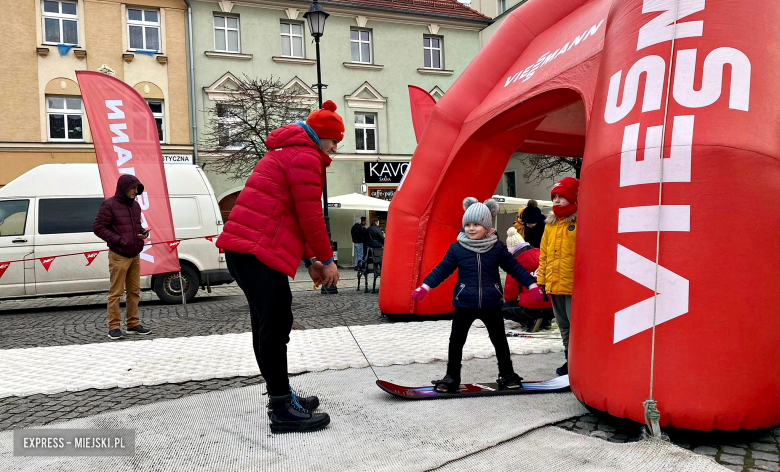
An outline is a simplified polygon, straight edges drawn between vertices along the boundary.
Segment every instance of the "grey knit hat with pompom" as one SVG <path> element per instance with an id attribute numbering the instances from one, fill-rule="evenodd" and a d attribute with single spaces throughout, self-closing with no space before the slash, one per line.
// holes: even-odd
<path id="1" fill-rule="evenodd" d="M 487 199 L 484 203 L 480 203 L 475 197 L 467 197 L 463 202 L 463 207 L 465 211 L 462 221 L 464 227 L 469 223 L 476 223 L 484 227 L 489 230 L 493 228 L 492 221 L 493 216 L 497 215 L 499 210 L 499 205 L 494 199 Z"/>

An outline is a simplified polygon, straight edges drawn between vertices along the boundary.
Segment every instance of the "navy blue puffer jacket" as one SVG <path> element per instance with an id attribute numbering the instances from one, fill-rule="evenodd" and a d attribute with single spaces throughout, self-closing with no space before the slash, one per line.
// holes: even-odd
<path id="1" fill-rule="evenodd" d="M 526 271 L 508 251 L 504 243 L 499 240 L 490 251 L 480 254 L 466 249 L 457 242 L 451 244 L 444 258 L 431 272 L 424 280 L 425 284 L 433 288 L 440 285 L 458 268 L 458 280 L 453 293 L 453 306 L 461 308 L 492 308 L 504 305 L 503 292 L 499 270 L 499 266 L 526 287 L 536 283 L 535 279 Z"/>

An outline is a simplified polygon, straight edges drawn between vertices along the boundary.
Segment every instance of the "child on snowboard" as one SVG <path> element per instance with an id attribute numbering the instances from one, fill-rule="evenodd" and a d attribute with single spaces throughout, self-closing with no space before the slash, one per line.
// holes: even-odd
<path id="1" fill-rule="evenodd" d="M 438 393 L 457 392 L 459 388 L 462 352 L 470 326 L 478 318 L 484 323 L 497 355 L 499 371 L 497 382 L 500 388 L 520 389 L 522 379 L 514 372 L 507 340 L 505 334 L 502 314 L 503 296 L 498 268 L 502 268 L 531 290 L 534 297 L 541 301 L 542 295 L 533 277 L 516 261 L 497 237 L 492 226 L 492 217 L 498 213 L 498 203 L 491 199 L 480 204 L 476 198 L 468 197 L 462 203 L 465 211 L 462 221 L 464 227 L 458 234 L 457 241 L 450 246 L 444 258 L 424 280 L 423 284 L 412 293 L 412 301 L 422 301 L 430 290 L 445 281 L 458 268 L 458 280 L 453 293 L 455 310 L 449 346 L 447 372 L 444 378 L 433 382 Z"/>
<path id="2" fill-rule="evenodd" d="M 551 190 L 553 205 L 553 212 L 547 216 L 544 234 L 541 241 L 539 267 L 537 277 L 538 283 L 542 290 L 551 296 L 553 312 L 561 332 L 567 361 L 555 371 L 559 375 L 568 375 L 568 351 L 571 315 L 576 234 L 577 224 L 578 180 L 571 177 L 565 177 L 554 185 Z"/>

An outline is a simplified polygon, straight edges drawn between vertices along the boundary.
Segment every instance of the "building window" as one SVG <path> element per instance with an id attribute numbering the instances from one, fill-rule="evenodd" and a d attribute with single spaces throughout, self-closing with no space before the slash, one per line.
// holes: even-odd
<path id="1" fill-rule="evenodd" d="M 215 51 L 238 53 L 240 52 L 239 18 L 234 17 L 218 16 L 214 16 L 214 24 L 215 46 Z"/>
<path id="2" fill-rule="evenodd" d="M 511 171 L 509 172 L 505 172 L 504 176 L 505 182 L 505 196 L 510 197 L 516 197 L 516 178 L 515 171 Z"/>
<path id="3" fill-rule="evenodd" d="M 83 141 L 83 120 L 82 101 L 80 97 L 67 97 L 47 96 L 47 109 L 48 137 L 50 141 Z"/>
<path id="4" fill-rule="evenodd" d="M 127 8 L 128 20 L 128 26 L 129 50 L 136 50 L 160 51 L 160 14 L 158 10 L 146 10 Z"/>
<path id="5" fill-rule="evenodd" d="M 423 40 L 424 52 L 424 68 L 431 69 L 443 69 L 442 58 L 442 48 L 443 50 L 442 40 L 440 37 L 424 36 Z"/>
<path id="6" fill-rule="evenodd" d="M 507 0 L 498 0 L 498 15 L 502 14 L 502 13 L 506 12 L 507 8 Z"/>
<path id="7" fill-rule="evenodd" d="M 164 107 L 163 101 L 157 100 L 147 100 L 147 104 L 151 110 L 155 120 L 160 143 L 164 143 L 165 139 Z"/>
<path id="8" fill-rule="evenodd" d="M 355 113 L 355 128 L 356 152 L 361 153 L 377 153 L 377 134 L 376 115 L 369 114 Z"/>
<path id="9" fill-rule="evenodd" d="M 281 31 L 282 57 L 289 57 L 304 58 L 304 53 L 303 28 L 303 24 L 297 23 L 283 22 L 280 27 Z"/>
<path id="10" fill-rule="evenodd" d="M 235 136 L 239 130 L 243 115 L 243 111 L 240 106 L 223 104 L 216 104 L 217 120 L 218 145 L 222 148 L 229 149 L 240 149 L 243 147 Z"/>
<path id="11" fill-rule="evenodd" d="M 44 36 L 44 43 L 78 45 L 78 6 L 76 2 L 54 1 L 43 1 L 43 7 L 42 12 Z"/>
<path id="12" fill-rule="evenodd" d="M 371 44 L 371 34 L 369 30 L 353 29 L 350 30 L 351 42 L 351 61 L 357 63 L 365 63 L 369 64 L 372 63 Z"/>

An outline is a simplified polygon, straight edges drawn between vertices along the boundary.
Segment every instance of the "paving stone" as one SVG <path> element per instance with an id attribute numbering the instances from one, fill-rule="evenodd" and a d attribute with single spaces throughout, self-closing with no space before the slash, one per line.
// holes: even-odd
<path id="1" fill-rule="evenodd" d="M 610 425 L 604 423 L 600 423 L 597 425 L 597 429 L 601 431 L 610 432 L 614 432 L 618 429 Z"/>
<path id="2" fill-rule="evenodd" d="M 780 464 L 773 462 L 766 461 L 760 460 L 755 460 L 753 465 L 754 467 L 764 471 L 776 472 L 780 471 Z"/>
<path id="3" fill-rule="evenodd" d="M 778 452 L 778 445 L 775 443 L 753 443 L 750 447 L 754 450 L 758 450 L 766 452 Z"/>
<path id="4" fill-rule="evenodd" d="M 743 466 L 741 465 L 726 465 L 720 464 L 722 465 L 726 468 L 732 470 L 736 472 L 742 472 L 743 470 Z"/>
<path id="5" fill-rule="evenodd" d="M 720 454 L 718 457 L 718 462 L 729 464 L 744 464 L 745 458 L 741 456 L 729 454 Z"/>
<path id="6" fill-rule="evenodd" d="M 693 452 L 700 454 L 715 457 L 718 452 L 716 448 L 708 446 L 699 446 L 694 449 Z"/>
<path id="7" fill-rule="evenodd" d="M 743 448 L 726 445 L 725 445 L 721 447 L 721 448 L 724 453 L 738 455 L 743 456 L 746 454 L 746 450 Z"/>
<path id="8" fill-rule="evenodd" d="M 578 422 L 597 423 L 598 423 L 598 418 L 592 415 L 586 415 L 579 418 L 578 417 Z"/>
<path id="9" fill-rule="evenodd" d="M 594 431 L 590 433 L 590 436 L 595 437 L 602 439 L 609 439 L 614 436 L 614 434 L 603 431 Z"/>
<path id="10" fill-rule="evenodd" d="M 751 452 L 753 459 L 755 459 L 773 462 L 780 462 L 780 456 L 777 454 L 773 454 L 765 452 L 755 450 Z"/>

